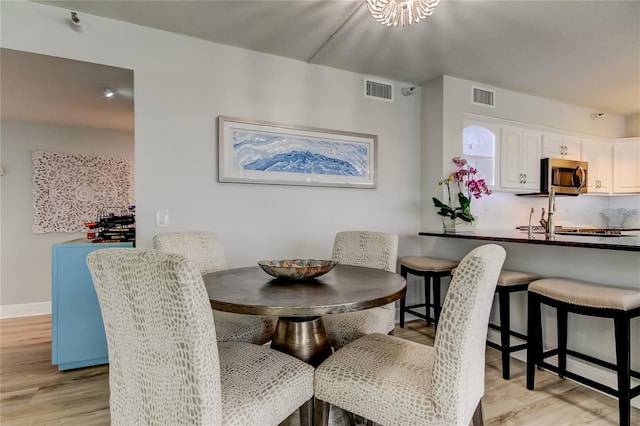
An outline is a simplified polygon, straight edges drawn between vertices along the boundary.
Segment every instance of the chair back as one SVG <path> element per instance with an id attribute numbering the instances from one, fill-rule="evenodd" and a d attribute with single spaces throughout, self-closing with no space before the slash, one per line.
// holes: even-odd
<path id="1" fill-rule="evenodd" d="M 396 271 L 398 241 L 398 235 L 384 232 L 360 231 L 344 231 L 336 234 L 333 249 L 332 260 L 340 262 L 342 264 L 366 267 L 380 269 L 392 272 Z"/>
<path id="2" fill-rule="evenodd" d="M 431 387 L 434 404 L 442 414 L 446 424 L 466 425 L 470 423 L 474 412 L 484 392 L 485 352 L 489 316 L 498 277 L 506 256 L 505 249 L 495 244 L 488 244 L 476 248 L 466 255 L 459 264 L 448 289 L 443 305 L 434 344 L 435 355 Z"/>
<path id="3" fill-rule="evenodd" d="M 201 274 L 196 265 L 182 256 L 148 249 L 108 248 L 94 251 L 88 255 L 87 261 L 98 297 L 106 333 L 109 357 L 110 411 L 112 425 L 208 425 L 221 424 L 220 369 L 214 324 L 208 297 Z"/>
<path id="4" fill-rule="evenodd" d="M 153 241 L 154 248 L 166 252 L 180 254 L 196 264 L 203 275 L 205 274 L 227 269 L 227 261 L 222 243 L 218 235 L 212 232 L 196 231 L 192 232 L 176 232 L 160 234 L 154 236 Z"/>

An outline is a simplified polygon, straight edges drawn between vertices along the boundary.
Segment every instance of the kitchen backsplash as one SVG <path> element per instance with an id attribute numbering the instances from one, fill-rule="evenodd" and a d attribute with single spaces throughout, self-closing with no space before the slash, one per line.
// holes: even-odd
<path id="1" fill-rule="evenodd" d="M 472 200 L 471 206 L 472 214 L 478 217 L 478 229 L 487 229 L 511 228 L 523 225 L 528 225 L 530 209 L 535 208 L 531 223 L 538 226 L 542 213 L 542 209 L 548 210 L 548 197 L 523 197 L 510 193 L 501 193 L 495 192 L 490 196 Z M 560 196 L 556 197 L 555 225 L 568 226 L 607 226 L 607 221 L 601 214 L 602 210 L 623 208 L 631 210 L 640 208 L 640 195 L 607 197 L 591 195 L 582 195 L 576 197 Z M 625 227 L 640 228 L 640 216 L 636 215 L 625 220 Z"/>

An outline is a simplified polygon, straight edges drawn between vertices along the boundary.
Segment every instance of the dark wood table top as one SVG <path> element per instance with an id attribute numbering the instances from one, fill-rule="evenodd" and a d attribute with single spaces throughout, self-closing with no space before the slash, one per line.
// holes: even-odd
<path id="1" fill-rule="evenodd" d="M 278 280 L 267 274 L 258 266 L 231 269 L 203 275 L 204 281 L 213 309 L 230 312 L 260 315 L 273 315 L 295 317 L 311 317 L 327 314 L 349 312 L 381 306 L 401 298 L 406 292 L 406 281 L 398 274 L 376 269 L 338 264 L 332 271 L 315 279 L 298 281 Z"/>

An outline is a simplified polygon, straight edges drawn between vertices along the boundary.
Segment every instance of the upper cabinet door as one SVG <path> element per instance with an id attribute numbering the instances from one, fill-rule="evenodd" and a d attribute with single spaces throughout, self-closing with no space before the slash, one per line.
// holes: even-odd
<path id="1" fill-rule="evenodd" d="M 539 190 L 540 182 L 540 172 L 539 168 L 540 162 L 541 138 L 540 134 L 533 132 L 516 128 L 503 127 L 501 130 L 500 153 L 500 187 L 506 189 L 524 189 Z"/>
<path id="2" fill-rule="evenodd" d="M 640 193 L 640 138 L 630 138 L 630 140 L 613 143 L 613 193 Z"/>
<path id="3" fill-rule="evenodd" d="M 505 128 L 501 128 L 500 155 L 500 187 L 510 189 L 521 189 L 524 182 L 523 173 L 520 164 L 520 160 L 522 148 L 522 132 L 515 129 Z"/>
<path id="4" fill-rule="evenodd" d="M 588 162 L 588 172 L 587 189 L 588 193 L 610 194 L 611 190 L 612 162 L 612 144 L 609 142 L 605 142 L 582 140 L 581 145 L 581 161 Z"/>
<path id="5" fill-rule="evenodd" d="M 580 160 L 580 139 L 549 133 L 543 133 L 542 158 L 559 158 L 573 160 Z"/>
<path id="6" fill-rule="evenodd" d="M 541 144 L 541 137 L 540 133 L 528 131 L 523 131 L 523 148 L 522 169 L 525 175 L 524 189 L 540 190 L 541 179 L 540 174 Z"/>

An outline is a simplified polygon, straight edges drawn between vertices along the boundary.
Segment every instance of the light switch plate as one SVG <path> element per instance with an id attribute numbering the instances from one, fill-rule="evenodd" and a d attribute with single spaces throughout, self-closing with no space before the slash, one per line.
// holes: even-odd
<path id="1" fill-rule="evenodd" d="M 157 210 L 156 213 L 156 227 L 168 227 L 169 223 L 169 215 L 168 210 Z"/>

